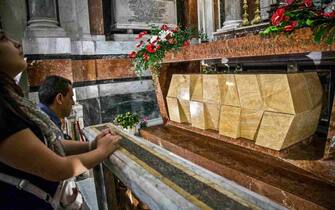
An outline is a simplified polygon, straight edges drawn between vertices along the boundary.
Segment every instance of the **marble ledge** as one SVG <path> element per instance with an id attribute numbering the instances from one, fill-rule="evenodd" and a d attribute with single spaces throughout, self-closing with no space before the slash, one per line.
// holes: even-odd
<path id="1" fill-rule="evenodd" d="M 185 47 L 180 51 L 176 53 L 168 53 L 163 62 L 168 63 L 187 61 L 193 61 L 211 59 L 220 59 L 224 58 L 228 59 L 232 58 L 253 57 L 277 55 L 300 54 L 306 54 L 312 52 L 335 52 L 335 43 L 331 45 L 327 45 L 323 43 L 318 44 L 313 41 L 311 29 L 301 29 L 288 36 L 285 34 L 281 34 L 275 37 L 264 38 L 257 34 L 255 35 L 249 35 L 233 39 L 219 40 L 211 42 Z"/>

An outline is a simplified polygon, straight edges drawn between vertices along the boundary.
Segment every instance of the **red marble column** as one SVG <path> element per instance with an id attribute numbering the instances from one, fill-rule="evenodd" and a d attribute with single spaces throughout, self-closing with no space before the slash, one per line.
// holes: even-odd
<path id="1" fill-rule="evenodd" d="M 197 28 L 198 26 L 197 6 L 197 1 L 195 0 L 186 0 L 188 1 L 184 1 L 185 13 L 185 22 L 187 27 L 193 27 Z"/>
<path id="2" fill-rule="evenodd" d="M 104 29 L 103 10 L 103 5 L 102 0 L 88 0 L 89 10 L 90 27 L 90 31 L 92 35 L 104 35 Z"/>

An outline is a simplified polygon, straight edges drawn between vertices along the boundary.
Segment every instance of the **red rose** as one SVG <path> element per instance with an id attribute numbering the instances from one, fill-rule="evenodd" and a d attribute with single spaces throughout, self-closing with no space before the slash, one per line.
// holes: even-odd
<path id="1" fill-rule="evenodd" d="M 132 51 L 132 52 L 128 54 L 129 58 L 135 58 L 137 54 L 135 51 Z"/>
<path id="2" fill-rule="evenodd" d="M 144 60 L 147 61 L 148 61 L 149 57 L 145 52 L 143 55 Z"/>
<path id="3" fill-rule="evenodd" d="M 272 25 L 277 26 L 285 19 L 285 9 L 283 8 L 278 8 L 272 16 L 271 19 Z"/>
<path id="4" fill-rule="evenodd" d="M 150 53 L 154 53 L 156 51 L 153 45 L 149 44 L 146 46 L 146 50 Z"/>
<path id="5" fill-rule="evenodd" d="M 164 23 L 161 27 L 162 30 L 167 31 L 169 29 L 167 25 L 165 24 Z"/>
<path id="6" fill-rule="evenodd" d="M 304 0 L 304 3 L 306 7 L 311 7 L 313 4 L 312 0 Z"/>
<path id="7" fill-rule="evenodd" d="M 183 46 L 189 46 L 190 44 L 190 42 L 191 41 L 187 40 L 183 43 Z"/>
<path id="8" fill-rule="evenodd" d="M 156 50 L 159 50 L 161 47 L 159 44 L 156 46 Z"/>
<path id="9" fill-rule="evenodd" d="M 139 32 L 141 33 L 137 35 L 135 39 L 139 39 L 143 37 L 143 36 L 147 34 L 147 31 L 142 31 L 144 32 Z"/>
<path id="10" fill-rule="evenodd" d="M 330 13 L 323 13 L 323 16 L 327 18 L 335 18 L 335 11 L 334 11 Z"/>
<path id="11" fill-rule="evenodd" d="M 292 21 L 290 24 L 284 27 L 284 31 L 287 32 L 293 31 L 294 29 L 298 24 L 298 22 L 296 21 Z"/>

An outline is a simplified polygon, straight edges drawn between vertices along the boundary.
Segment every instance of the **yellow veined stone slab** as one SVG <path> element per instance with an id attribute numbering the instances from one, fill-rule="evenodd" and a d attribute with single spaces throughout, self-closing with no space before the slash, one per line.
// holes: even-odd
<path id="1" fill-rule="evenodd" d="M 314 134 L 317 128 L 319 120 L 319 118 L 321 110 L 322 105 L 320 105 L 311 110 L 301 113 L 300 113 L 294 116 L 294 119 L 289 130 L 286 138 L 281 148 L 282 149 L 286 148 L 307 138 Z"/>
<path id="2" fill-rule="evenodd" d="M 203 86 L 202 75 L 200 74 L 193 74 L 195 75 L 190 75 L 190 89 L 191 99 L 189 100 L 203 102 Z"/>
<path id="3" fill-rule="evenodd" d="M 261 121 L 263 114 L 264 111 L 262 110 L 258 110 L 248 109 L 242 108 L 241 111 L 240 134 L 240 136 L 247 139 L 254 140 L 255 140 Z"/>
<path id="4" fill-rule="evenodd" d="M 308 90 L 305 78 L 303 73 L 294 73 L 292 74 L 287 74 L 288 79 L 290 88 L 290 91 L 292 99 L 295 112 L 293 113 L 301 113 L 310 110 L 312 107 L 312 102 Z"/>
<path id="5" fill-rule="evenodd" d="M 230 137 L 235 138 L 239 138 L 240 136 L 240 125 L 241 113 L 241 109 L 238 107 L 237 107 L 222 105 L 221 108 L 220 113 L 219 130 L 219 134 Z"/>
<path id="6" fill-rule="evenodd" d="M 257 75 L 261 92 L 263 99 L 266 111 L 269 111 L 285 113 L 295 114 L 295 110 L 293 104 L 292 97 L 290 92 L 290 88 L 287 77 L 287 74 L 261 74 Z"/>
<path id="7" fill-rule="evenodd" d="M 220 104 L 220 92 L 218 75 L 208 75 L 204 74 L 203 76 L 202 74 L 203 84 L 203 101 L 207 103 L 218 104 Z"/>
<path id="8" fill-rule="evenodd" d="M 178 104 L 178 100 L 177 98 L 167 97 L 166 96 L 167 108 L 168 106 L 169 117 L 171 121 L 180 122 L 181 122 L 181 120 L 179 112 Z"/>
<path id="9" fill-rule="evenodd" d="M 265 147 L 276 150 L 278 150 L 282 149 L 282 145 L 283 145 L 294 118 L 294 115 L 290 114 L 281 113 L 269 112 L 265 111 L 267 112 L 264 112 L 260 127 L 256 138 L 256 144 Z"/>
<path id="10" fill-rule="evenodd" d="M 315 72 L 309 72 L 303 74 L 305 81 L 307 85 L 307 88 L 311 99 L 312 107 L 313 108 L 317 106 L 322 103 L 322 99 L 323 93 L 322 86 L 319 79 L 318 74 Z"/>
<path id="11" fill-rule="evenodd" d="M 183 122 L 191 123 L 190 108 L 190 101 L 182 100 L 178 99 L 178 104 L 181 116 L 181 119 L 183 119 Z"/>
<path id="12" fill-rule="evenodd" d="M 236 82 L 240 101 L 240 104 L 241 108 L 254 109 L 258 110 L 263 108 L 263 102 L 258 82 L 257 76 L 254 74 L 241 74 L 239 75 L 235 75 Z"/>
<path id="13" fill-rule="evenodd" d="M 205 129 L 205 107 L 203 102 L 191 101 L 190 102 L 190 108 L 191 122 L 193 127 L 196 127 L 201 129 Z"/>
<path id="14" fill-rule="evenodd" d="M 198 128 L 218 130 L 220 134 L 234 138 L 242 137 L 247 139 L 256 140 L 256 144 L 269 148 L 277 150 L 286 148 L 308 137 L 314 133 L 317 127 L 322 103 L 322 88 L 317 73 L 311 72 L 309 73 L 277 74 L 250 74 L 236 75 L 232 74 L 210 75 L 173 75 L 172 80 L 168 94 L 176 97 L 167 97 L 170 119 L 179 123 L 187 122 Z"/>
<path id="15" fill-rule="evenodd" d="M 178 100 L 177 98 L 168 97 L 166 98 L 169 114 L 170 120 L 173 121 L 180 123 L 190 123 L 190 122 L 189 101 L 182 100 Z"/>
<path id="16" fill-rule="evenodd" d="M 205 103 L 205 129 L 219 130 L 218 127 L 219 123 L 220 109 L 220 105 L 218 104 L 213 104 Z"/>
<path id="17" fill-rule="evenodd" d="M 190 75 L 174 74 L 172 77 L 170 84 L 170 86 L 168 92 L 168 97 L 172 97 L 184 100 L 190 100 Z"/>
<path id="18" fill-rule="evenodd" d="M 218 76 L 219 80 L 220 94 L 221 92 L 221 99 L 220 104 L 222 105 L 226 105 L 239 107 L 240 106 L 240 102 L 237 90 L 237 87 L 234 74 L 223 74 Z"/>

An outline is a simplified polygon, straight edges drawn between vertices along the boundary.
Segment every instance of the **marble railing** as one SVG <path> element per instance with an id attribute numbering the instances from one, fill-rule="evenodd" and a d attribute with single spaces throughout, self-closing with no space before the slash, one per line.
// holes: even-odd
<path id="1" fill-rule="evenodd" d="M 322 105 L 321 101 L 323 92 L 318 76 L 316 72 L 310 72 L 306 73 L 270 74 L 217 74 L 213 75 L 199 74 L 173 74 L 166 100 L 169 113 L 170 120 L 180 123 L 188 123 L 195 127 L 202 129 L 209 129 L 218 131 L 220 135 L 236 138 L 240 137 L 254 141 L 258 145 L 276 150 L 284 149 L 313 135 L 316 130 L 319 120 Z"/>

